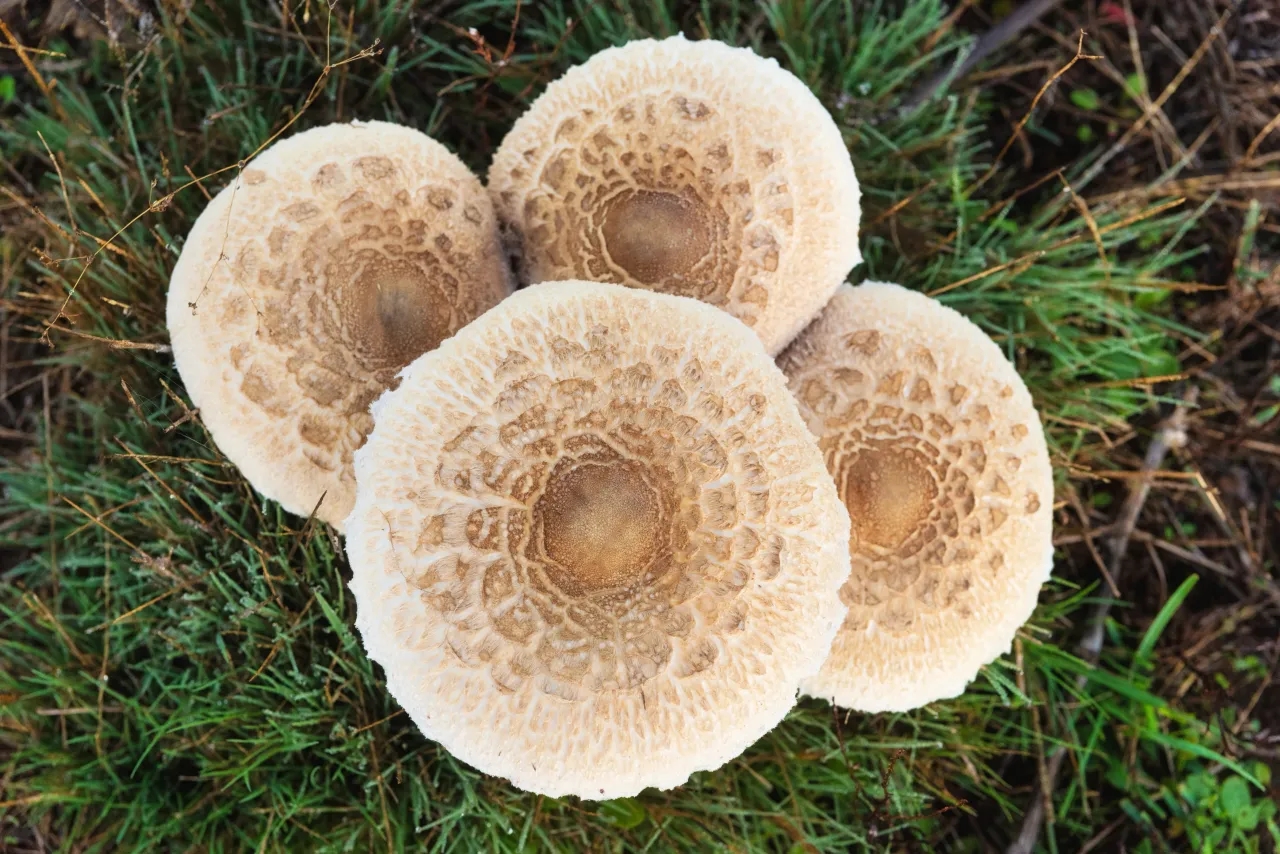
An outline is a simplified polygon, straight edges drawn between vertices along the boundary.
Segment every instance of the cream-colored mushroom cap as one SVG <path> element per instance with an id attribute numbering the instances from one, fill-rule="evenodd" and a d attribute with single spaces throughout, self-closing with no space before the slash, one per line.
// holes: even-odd
<path id="1" fill-rule="evenodd" d="M 727 310 L 755 330 L 770 353 L 778 353 L 820 310 L 861 257 L 858 249 L 859 187 L 841 134 L 829 113 L 802 82 L 771 59 L 716 41 L 689 41 L 681 36 L 660 40 L 641 40 L 601 52 L 548 86 L 503 141 L 489 172 L 489 188 L 525 283 L 566 278 L 605 281 L 697 298 Z"/>
<path id="2" fill-rule="evenodd" d="M 750 330 L 728 315 L 695 300 L 594 283 L 560 282 L 522 290 L 403 371 L 401 385 L 374 404 L 377 427 L 356 457 L 357 501 L 346 528 L 358 627 L 369 655 L 385 669 L 388 688 L 424 733 L 470 765 L 539 794 L 605 799 L 682 784 L 692 772 L 720 767 L 774 726 L 794 704 L 799 682 L 819 668 L 844 611 L 836 592 L 848 573 L 848 517 L 780 372 Z"/>
<path id="3" fill-rule="evenodd" d="M 296 514 L 311 514 L 339 526 L 355 499 L 351 457 L 373 426 L 368 405 L 393 383 L 395 372 L 500 301 L 513 285 L 500 248 L 491 204 L 479 180 L 443 146 L 418 131 L 381 121 L 323 126 L 286 138 L 268 148 L 210 202 L 191 230 L 169 283 L 167 318 L 177 368 L 215 443 L 259 492 Z"/>
<path id="4" fill-rule="evenodd" d="M 902 711 L 961 694 L 982 666 L 1009 650 L 1018 628 L 1029 618 L 1052 567 L 1051 525 L 1052 474 L 1042 427 L 1025 384 L 994 342 L 963 315 L 923 295 L 889 283 L 842 287 L 822 314 L 779 359 L 851 517 L 851 575 L 839 594 L 849 610 L 826 663 L 802 691 L 863 712 Z"/>

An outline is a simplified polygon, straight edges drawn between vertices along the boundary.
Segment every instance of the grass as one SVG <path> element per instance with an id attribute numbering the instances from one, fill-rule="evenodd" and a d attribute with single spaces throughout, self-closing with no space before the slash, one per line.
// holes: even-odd
<path id="1" fill-rule="evenodd" d="M 864 264 L 854 277 L 893 280 L 938 295 L 982 323 L 1021 368 L 1043 412 L 1063 496 L 1092 472 L 1111 470 L 1110 440 L 1163 401 L 1157 379 L 1179 371 L 1174 342 L 1202 342 L 1163 310 L 1200 248 L 1186 239 L 1198 213 L 1183 206 L 1080 208 L 1059 178 L 1023 195 L 1004 166 L 975 191 L 992 162 L 996 106 L 978 94 L 944 99 L 903 118 L 893 108 L 958 45 L 940 2 L 550 2 L 518 7 L 513 0 L 459 0 L 435 12 L 396 0 L 289 4 L 289 20 L 262 4 L 220 0 L 184 11 L 166 2 L 134 45 L 45 43 L 63 56 L 32 55 L 39 77 L 19 71 L 12 99 L 0 114 L 0 144 L 10 181 L 0 213 L 7 364 L 3 375 L 9 455 L 0 469 L 0 846 L 81 850 L 380 850 L 420 844 L 431 851 L 686 851 L 979 850 L 1011 839 L 1046 755 L 1058 744 L 1070 751 L 1043 846 L 1071 852 L 1116 819 L 1140 826 L 1149 850 L 1213 841 L 1220 850 L 1258 850 L 1260 835 L 1239 830 L 1240 803 L 1257 804 L 1265 767 L 1225 756 L 1221 723 L 1199 719 L 1153 689 L 1153 654 L 1166 614 L 1142 634 L 1113 619 L 1102 664 L 1094 671 L 1068 651 L 1088 605 L 1103 595 L 1095 568 L 1065 559 L 1012 656 L 987 668 L 966 695 L 911 714 L 841 717 L 809 700 L 741 758 L 676 790 L 598 804 L 528 795 L 473 771 L 421 737 L 390 698 L 357 640 L 344 560 L 335 536 L 260 500 L 219 455 L 187 405 L 167 350 L 163 310 L 167 274 L 204 200 L 277 133 L 355 117 L 403 122 L 430 131 L 481 172 L 507 126 L 551 78 L 605 46 L 643 35 L 713 36 L 777 57 L 820 95 L 844 130 L 865 193 Z"/>

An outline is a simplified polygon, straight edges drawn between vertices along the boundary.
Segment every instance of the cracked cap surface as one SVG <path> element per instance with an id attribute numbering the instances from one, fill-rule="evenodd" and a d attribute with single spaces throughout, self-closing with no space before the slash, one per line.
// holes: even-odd
<path id="1" fill-rule="evenodd" d="M 802 82 L 771 59 L 715 41 L 689 41 L 680 36 L 659 40 L 640 40 L 601 52 L 552 83 L 506 135 L 489 172 L 489 189 L 525 282 L 580 278 L 693 297 L 723 308 L 755 330 L 770 353 L 777 353 L 820 310 L 861 257 L 858 249 L 859 187 L 841 134 L 828 112 Z"/>
<path id="2" fill-rule="evenodd" d="M 820 316 L 779 360 L 851 517 L 851 574 L 839 593 L 849 610 L 826 663 L 803 687 L 803 692 L 861 712 L 902 711 L 961 694 L 982 666 L 1010 649 L 1016 630 L 1032 615 L 1040 587 L 1052 571 L 1052 472 L 1040 420 L 1023 381 L 994 342 L 963 315 L 923 295 L 894 285 L 875 282 L 843 287 Z"/>
<path id="3" fill-rule="evenodd" d="M 477 177 L 440 144 L 413 129 L 381 122 L 320 126 L 272 144 L 211 201 L 192 228 L 170 280 L 166 313 L 175 360 L 189 395 L 218 446 L 257 490 L 297 515 L 309 515 L 322 498 L 317 517 L 340 527 L 354 500 L 352 454 L 373 427 L 368 405 L 393 383 L 397 371 L 508 295 L 512 282 L 500 249 L 492 206 Z"/>
<path id="4" fill-rule="evenodd" d="M 399 386 L 374 405 L 377 428 L 355 458 L 359 497 L 346 529 L 359 628 L 367 651 L 386 671 L 389 689 L 422 730 L 461 760 L 531 791 L 603 800 L 681 784 L 695 771 L 720 767 L 774 726 L 793 705 L 800 680 L 818 669 L 843 612 L 836 590 L 848 573 L 848 517 L 781 375 L 751 331 L 725 313 L 697 301 L 605 284 L 558 282 L 523 290 L 408 367 Z"/>

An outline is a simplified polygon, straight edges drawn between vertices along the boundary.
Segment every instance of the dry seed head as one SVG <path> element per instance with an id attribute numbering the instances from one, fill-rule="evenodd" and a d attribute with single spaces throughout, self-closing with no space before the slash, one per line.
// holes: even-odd
<path id="1" fill-rule="evenodd" d="M 719 767 L 775 725 L 793 704 L 799 682 L 820 666 L 843 611 L 836 591 L 848 572 L 848 518 L 783 378 L 750 330 L 726 314 L 694 300 L 595 283 L 556 282 L 521 291 L 405 369 L 400 386 L 374 405 L 377 428 L 356 456 L 357 502 L 346 529 L 359 629 L 370 656 L 385 668 L 389 688 L 425 734 L 471 765 L 539 793 L 605 799 L 681 784 L 694 771 Z"/>
<path id="2" fill-rule="evenodd" d="M 355 489 L 350 458 L 372 427 L 368 405 L 394 382 L 395 372 L 508 295 L 512 284 L 499 248 L 493 209 L 478 179 L 442 145 L 414 130 L 381 121 L 316 127 L 270 146 L 213 199 L 193 226 L 171 278 L 166 315 L 178 370 L 216 443 L 256 489 L 294 513 L 308 515 L 324 494 L 318 517 L 338 525 L 351 509 Z"/>
<path id="3" fill-rule="evenodd" d="M 962 315 L 920 294 L 888 283 L 843 286 L 820 316 L 779 359 L 851 517 L 851 575 L 839 594 L 849 610 L 823 669 L 803 686 L 804 692 L 862 712 L 901 711 L 960 694 L 982 666 L 1008 651 L 1018 628 L 1032 615 L 1040 588 L 1052 569 L 1051 521 L 1052 473 L 1041 425 L 1025 384 L 992 340 Z"/>
<path id="4" fill-rule="evenodd" d="M 723 308 L 754 329 L 770 353 L 777 353 L 819 311 L 860 257 L 858 246 L 859 188 L 841 134 L 827 111 L 798 78 L 753 52 L 714 41 L 690 42 L 681 36 L 658 41 L 645 39 L 601 52 L 552 83 L 504 139 L 489 173 L 489 188 L 526 282 L 576 277 L 693 297 Z"/>

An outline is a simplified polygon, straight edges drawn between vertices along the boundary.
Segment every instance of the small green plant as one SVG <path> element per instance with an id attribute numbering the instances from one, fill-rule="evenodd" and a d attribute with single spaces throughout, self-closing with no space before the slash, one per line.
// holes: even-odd
<path id="1" fill-rule="evenodd" d="M 1127 96 L 1136 101 L 1140 99 L 1145 92 L 1145 83 L 1142 75 L 1135 73 L 1131 73 L 1125 76 L 1124 91 Z"/>
<path id="2" fill-rule="evenodd" d="M 1091 88 L 1081 88 L 1072 90 L 1069 96 L 1072 103 L 1077 107 L 1083 110 L 1092 112 L 1097 110 L 1100 106 L 1101 100 L 1097 92 Z"/>
<path id="3" fill-rule="evenodd" d="M 1160 830 L 1167 839 L 1184 843 L 1185 849 L 1202 854 L 1225 851 L 1253 854 L 1268 850 L 1264 840 L 1269 838 L 1272 845 L 1280 844 L 1280 827 L 1276 823 L 1277 803 L 1265 792 L 1239 774 L 1212 769 L 1206 763 L 1196 762 L 1187 769 L 1186 776 L 1176 781 L 1168 781 L 1123 798 L 1121 807 L 1131 820 L 1150 831 Z M 1135 791 L 1120 762 L 1115 762 L 1107 774 L 1108 782 L 1122 790 Z M 1269 786 L 1271 778 L 1270 770 L 1263 762 L 1251 764 L 1251 776 L 1264 787 Z"/>

